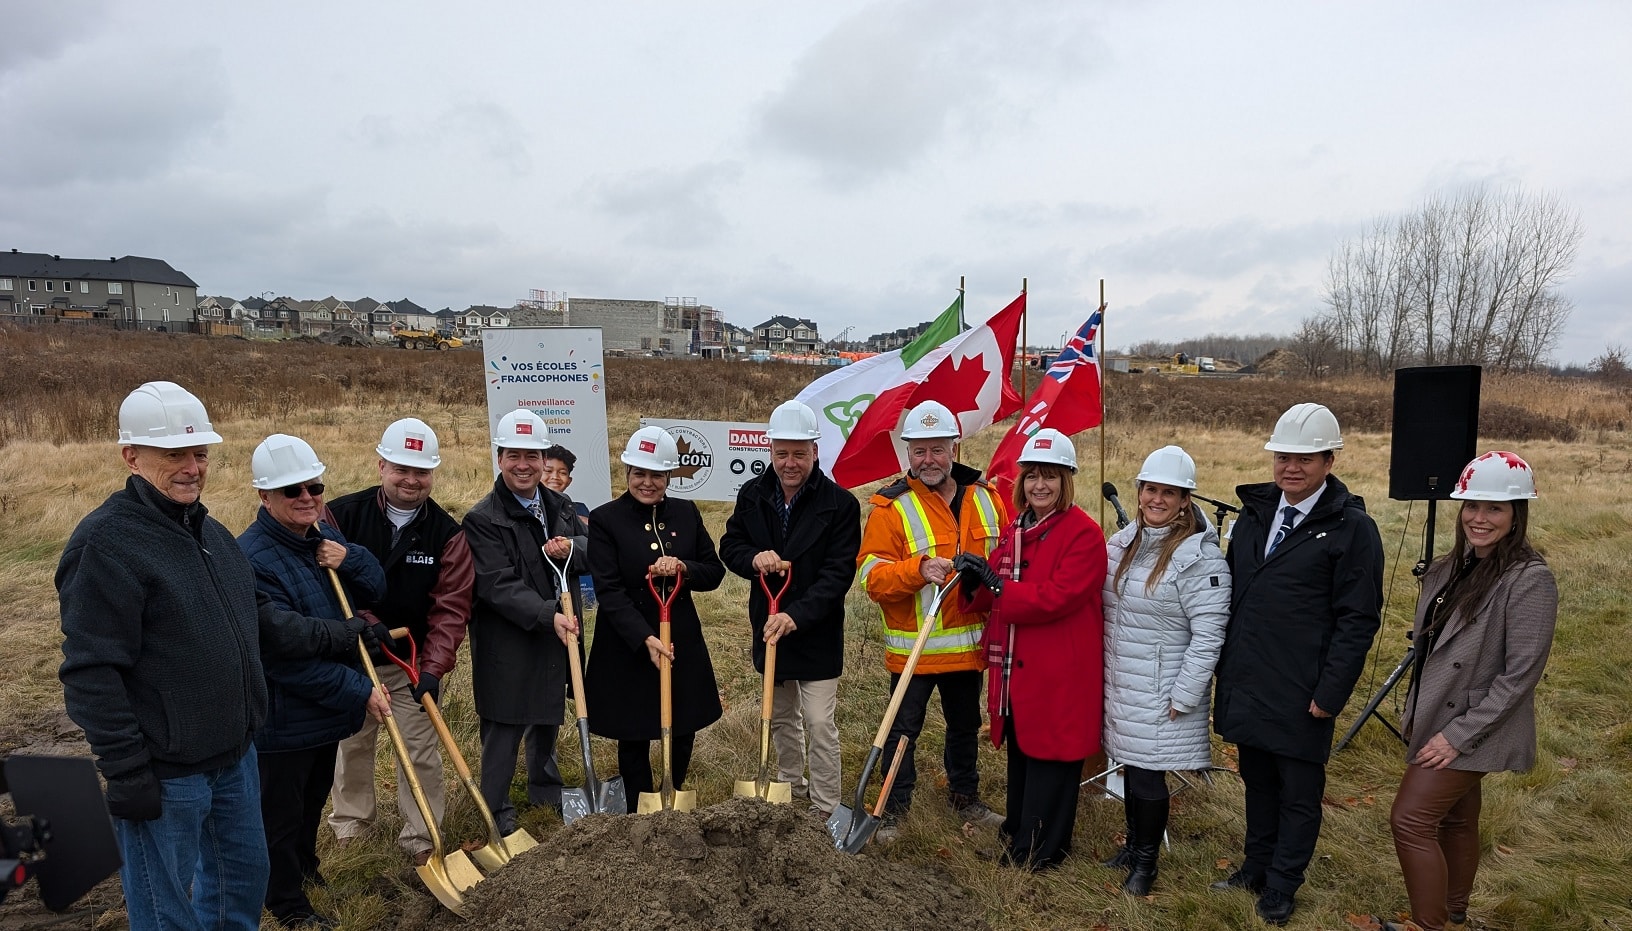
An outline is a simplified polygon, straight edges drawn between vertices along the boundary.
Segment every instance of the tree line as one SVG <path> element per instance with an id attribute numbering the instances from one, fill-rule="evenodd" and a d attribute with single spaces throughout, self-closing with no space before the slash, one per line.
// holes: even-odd
<path id="1" fill-rule="evenodd" d="M 1499 192 L 1476 187 L 1458 194 L 1431 197 L 1414 212 L 1376 220 L 1368 230 L 1336 247 L 1329 261 L 1324 286 L 1325 309 L 1305 319 L 1291 344 L 1312 373 L 1358 371 L 1384 375 L 1407 365 L 1477 364 L 1501 372 L 1544 370 L 1573 306 L 1558 288 L 1568 277 L 1584 232 L 1577 213 L 1553 195 L 1533 195 L 1517 188 Z"/>

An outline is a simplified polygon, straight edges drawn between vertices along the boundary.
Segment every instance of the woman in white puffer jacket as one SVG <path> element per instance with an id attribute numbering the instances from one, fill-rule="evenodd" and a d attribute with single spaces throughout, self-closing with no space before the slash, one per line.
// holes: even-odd
<path id="1" fill-rule="evenodd" d="M 1110 758 L 1124 765 L 1124 801 L 1127 818 L 1127 844 L 1107 865 L 1131 869 L 1123 889 L 1132 895 L 1147 895 L 1156 877 L 1156 863 L 1170 810 L 1165 771 L 1203 770 L 1211 765 L 1209 718 L 1210 684 L 1223 642 L 1230 609 L 1231 580 L 1215 528 L 1190 497 L 1195 485 L 1195 462 L 1178 446 L 1167 446 L 1148 456 L 1138 477 L 1138 507 L 1135 521 L 1110 538 L 1105 589 L 1105 671 L 1104 750 Z"/>

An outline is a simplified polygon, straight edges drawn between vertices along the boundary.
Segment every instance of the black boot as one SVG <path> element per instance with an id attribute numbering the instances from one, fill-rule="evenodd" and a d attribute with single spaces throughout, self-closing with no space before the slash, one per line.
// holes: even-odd
<path id="1" fill-rule="evenodd" d="M 1135 826 L 1133 812 L 1133 801 L 1131 797 L 1125 794 L 1123 798 L 1126 824 L 1125 840 L 1112 857 L 1101 864 L 1106 867 L 1116 869 L 1132 870 L 1133 860 L 1131 850 L 1135 840 Z"/>
<path id="2" fill-rule="evenodd" d="M 1136 896 L 1149 895 L 1157 874 L 1157 862 L 1169 815 L 1169 799 L 1140 799 L 1130 796 L 1136 843 L 1130 842 L 1129 847 L 1133 861 L 1130 874 L 1123 886 L 1124 892 Z"/>

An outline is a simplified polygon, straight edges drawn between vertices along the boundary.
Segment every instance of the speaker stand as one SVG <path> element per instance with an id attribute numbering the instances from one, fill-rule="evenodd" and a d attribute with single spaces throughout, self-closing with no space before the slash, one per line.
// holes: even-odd
<path id="1" fill-rule="evenodd" d="M 1339 741 L 1333 747 L 1334 753 L 1342 750 L 1348 745 L 1370 718 L 1374 717 L 1402 742 L 1407 743 L 1402 731 L 1383 716 L 1379 708 L 1399 682 L 1413 666 L 1415 659 L 1415 647 L 1411 646 L 1381 686 L 1372 696 L 1362 711 Z M 1422 558 L 1414 566 L 1412 572 L 1420 582 L 1432 561 L 1438 500 L 1429 499 L 1425 526 Z M 1412 638 L 1412 632 L 1407 632 L 1408 639 Z"/>

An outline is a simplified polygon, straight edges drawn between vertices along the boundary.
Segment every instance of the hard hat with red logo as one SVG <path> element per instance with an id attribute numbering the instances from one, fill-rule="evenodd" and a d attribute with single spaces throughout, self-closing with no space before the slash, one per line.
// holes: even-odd
<path id="1" fill-rule="evenodd" d="M 155 381 L 140 385 L 124 399 L 119 410 L 119 444 L 174 449 L 222 443 L 224 439 L 215 432 L 203 405 L 197 397 L 173 382 Z"/>
<path id="2" fill-rule="evenodd" d="M 1043 428 L 1028 439 L 1017 460 L 1021 463 L 1047 464 L 1065 467 L 1075 474 L 1078 470 L 1074 446 L 1069 437 L 1054 428 Z"/>
<path id="3" fill-rule="evenodd" d="M 1451 499 L 1466 500 L 1505 501 L 1537 498 L 1533 473 L 1528 463 L 1516 454 L 1508 451 L 1490 451 L 1474 459 L 1465 467 L 1450 495 Z"/>
<path id="4" fill-rule="evenodd" d="M 409 468 L 434 469 L 440 465 L 439 446 L 437 436 L 429 426 L 417 418 L 404 418 L 394 422 L 385 429 L 376 451 L 380 457 L 390 463 Z"/>
<path id="5" fill-rule="evenodd" d="M 528 409 L 518 409 L 507 414 L 500 420 L 496 431 L 492 439 L 492 445 L 499 448 L 528 449 L 545 450 L 552 445 L 547 426 L 542 419 Z"/>
<path id="6" fill-rule="evenodd" d="M 678 445 L 673 436 L 661 427 L 647 426 L 639 429 L 632 434 L 620 459 L 626 465 L 649 470 L 667 472 L 680 467 Z"/>

